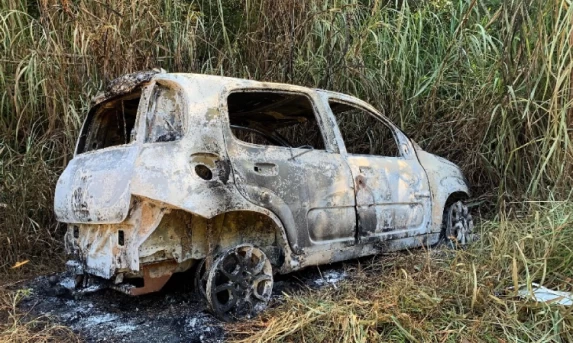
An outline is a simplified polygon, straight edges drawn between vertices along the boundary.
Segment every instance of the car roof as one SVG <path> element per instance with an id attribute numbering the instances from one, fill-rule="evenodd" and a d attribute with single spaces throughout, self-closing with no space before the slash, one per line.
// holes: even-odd
<path id="1" fill-rule="evenodd" d="M 98 104 L 109 99 L 132 92 L 133 90 L 154 79 L 170 79 L 175 80 L 179 78 L 208 80 L 212 82 L 220 83 L 222 87 L 240 85 L 245 87 L 278 89 L 296 91 L 306 90 L 307 91 L 315 91 L 326 95 L 330 97 L 345 98 L 351 99 L 359 102 L 366 106 L 370 107 L 368 104 L 355 97 L 345 94 L 337 92 L 291 84 L 283 83 L 261 81 L 231 77 L 204 74 L 188 73 L 169 73 L 162 69 L 152 69 L 154 70 L 142 71 L 125 74 L 109 82 L 104 91 L 97 94 L 92 100 L 93 105 Z"/>

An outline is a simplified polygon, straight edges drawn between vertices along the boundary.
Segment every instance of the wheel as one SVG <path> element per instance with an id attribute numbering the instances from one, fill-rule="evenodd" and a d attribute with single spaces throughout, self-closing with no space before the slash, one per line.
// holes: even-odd
<path id="1" fill-rule="evenodd" d="M 452 247 L 464 246 L 474 241 L 475 237 L 473 230 L 474 228 L 473 220 L 467 206 L 460 201 L 456 201 L 447 208 L 444 214 L 444 227 L 443 235 L 446 243 Z"/>
<path id="2" fill-rule="evenodd" d="M 199 263 L 195 272 L 195 277 L 194 281 L 195 285 L 195 290 L 200 294 L 202 299 L 206 301 L 207 301 L 206 288 L 208 274 L 206 271 L 206 259 L 202 259 Z"/>
<path id="3" fill-rule="evenodd" d="M 245 318 L 250 318 L 256 315 L 266 308 L 271 296 L 273 284 L 272 267 L 266 255 L 259 249 L 251 245 L 241 245 L 222 254 L 217 258 L 209 270 L 206 287 L 206 293 L 209 304 L 214 314 L 222 320 L 229 321 Z"/>

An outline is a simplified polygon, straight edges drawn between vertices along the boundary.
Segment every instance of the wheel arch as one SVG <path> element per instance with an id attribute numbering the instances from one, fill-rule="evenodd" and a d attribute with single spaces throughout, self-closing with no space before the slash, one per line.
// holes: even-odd
<path id="1" fill-rule="evenodd" d="M 468 192 L 462 190 L 458 190 L 453 192 L 449 194 L 443 206 L 444 210 L 450 205 L 457 201 L 463 201 L 469 199 L 470 195 Z"/>
<path id="2" fill-rule="evenodd" d="M 180 264 L 190 260 L 200 260 L 210 255 L 214 256 L 228 249 L 241 244 L 252 244 L 264 250 L 278 270 L 288 269 L 292 258 L 292 251 L 289 244 L 285 229 L 280 219 L 273 213 L 264 209 L 232 209 L 207 218 L 183 209 L 166 209 L 156 227 L 142 243 L 139 249 L 141 263 L 152 263 L 167 259 L 171 259 Z"/>
<path id="3" fill-rule="evenodd" d="M 432 226 L 430 232 L 436 233 L 441 232 L 444 212 L 448 205 L 456 201 L 468 199 L 470 196 L 469 190 L 466 184 L 461 184 L 456 182 L 455 186 L 448 182 L 442 182 L 449 178 L 444 178 L 438 185 L 434 184 L 431 184 L 432 194 Z"/>
<path id="4" fill-rule="evenodd" d="M 470 196 L 469 192 L 465 190 L 457 190 L 448 194 L 443 202 L 441 206 L 441 212 L 442 214 L 440 220 L 440 232 L 442 229 L 442 224 L 444 220 L 444 216 L 448 208 L 449 207 L 453 204 L 458 201 L 462 201 L 467 200 Z"/>
<path id="5" fill-rule="evenodd" d="M 459 167 L 447 160 L 427 152 L 416 146 L 414 147 L 419 161 L 426 173 L 431 193 L 432 204 L 430 228 L 427 233 L 434 234 L 441 232 L 442 220 L 444 210 L 449 199 L 455 199 L 466 198 L 470 196 L 470 192 L 467 181 L 463 175 Z"/>
<path id="6" fill-rule="evenodd" d="M 216 250 L 212 253 L 217 254 L 241 244 L 251 244 L 262 249 L 272 262 L 273 266 L 281 270 L 288 267 L 289 263 L 292 258 L 292 252 L 285 227 L 279 217 L 272 212 L 265 209 L 256 208 L 247 210 L 240 209 L 227 211 L 216 216 L 210 219 L 212 227 L 214 233 L 223 233 L 219 236 L 219 240 L 216 244 Z"/>

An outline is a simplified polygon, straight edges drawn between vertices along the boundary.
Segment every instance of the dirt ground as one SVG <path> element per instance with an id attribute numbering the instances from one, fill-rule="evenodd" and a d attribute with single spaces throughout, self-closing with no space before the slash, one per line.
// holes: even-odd
<path id="1" fill-rule="evenodd" d="M 193 273 L 175 274 L 161 292 L 137 297 L 128 296 L 113 290 L 102 290 L 89 294 L 73 295 L 57 285 L 69 282 L 68 274 L 63 273 L 42 276 L 18 287 L 27 291 L 30 295 L 20 304 L 21 308 L 29 312 L 31 316 L 47 315 L 57 322 L 69 327 L 87 342 L 223 342 L 226 337 L 223 323 L 210 314 L 203 302 L 193 289 Z M 336 287 L 336 282 L 349 277 L 340 263 L 330 266 L 307 269 L 303 271 L 276 278 L 270 306 L 275 306 L 281 302 L 283 292 L 287 294 L 306 288 Z"/>

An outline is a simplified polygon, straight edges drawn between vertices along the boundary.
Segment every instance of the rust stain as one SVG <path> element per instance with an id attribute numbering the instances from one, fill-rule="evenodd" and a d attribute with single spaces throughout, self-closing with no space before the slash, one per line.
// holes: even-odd
<path id="1" fill-rule="evenodd" d="M 169 261 L 149 265 L 145 265 L 142 267 L 143 273 L 143 278 L 144 286 L 137 288 L 130 288 L 130 295 L 140 295 L 155 292 L 160 290 L 167 282 L 176 268 L 178 263 L 174 262 L 167 262 Z"/>

